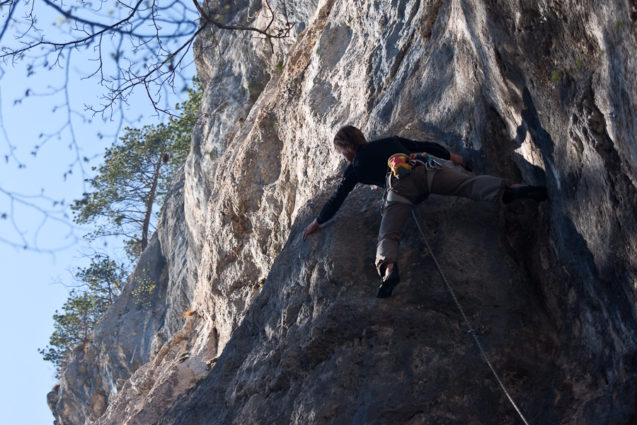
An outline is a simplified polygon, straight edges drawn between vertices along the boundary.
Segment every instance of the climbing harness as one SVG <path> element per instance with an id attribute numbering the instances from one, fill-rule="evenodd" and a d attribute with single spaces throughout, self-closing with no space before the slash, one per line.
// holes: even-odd
<path id="1" fill-rule="evenodd" d="M 387 164 L 393 176 L 398 179 L 403 178 L 411 174 L 411 170 L 414 166 L 423 165 L 428 169 L 439 168 L 441 167 L 440 162 L 430 155 L 426 153 L 413 153 L 409 155 L 402 153 L 396 153 L 389 157 Z"/>
<path id="2" fill-rule="evenodd" d="M 443 168 L 440 159 L 426 153 L 411 153 L 413 154 L 396 153 L 389 157 L 387 163 L 386 188 L 381 205 L 381 215 L 384 215 L 384 209 L 388 203 L 394 202 L 412 205 L 419 203 L 429 196 L 429 190 L 421 196 L 414 200 L 410 200 L 406 197 L 398 194 L 395 189 L 397 183 L 414 172 L 414 168 L 423 166 L 427 171 L 426 173 L 427 187 L 431 188 L 433 178 L 436 170 Z"/>
<path id="3" fill-rule="evenodd" d="M 529 425 L 521 411 L 518 407 L 494 368 L 477 336 L 477 335 L 463 309 L 452 287 L 447 280 L 432 250 L 416 216 L 412 207 L 411 214 L 422 237 L 428 251 L 435 264 L 437 270 L 446 286 L 463 318 L 464 321 L 467 328 L 467 333 L 471 335 L 483 358 L 490 369 L 495 379 L 499 385 L 525 425 Z"/>
<path id="4" fill-rule="evenodd" d="M 386 201 L 389 203 L 395 202 L 396 203 L 401 203 L 414 206 L 413 205 L 413 204 L 410 200 L 405 197 L 400 195 L 394 191 L 387 191 L 386 197 Z"/>
<path id="5" fill-rule="evenodd" d="M 395 178 L 400 179 L 405 177 L 411 174 L 411 170 L 412 166 L 409 161 L 409 156 L 403 153 L 396 153 L 389 157 L 387 164 L 392 173 Z"/>
<path id="6" fill-rule="evenodd" d="M 436 158 L 431 155 L 424 153 L 412 153 L 410 156 L 410 163 L 415 166 L 415 165 L 420 164 L 424 165 L 428 169 L 432 169 L 441 168 L 441 164 Z"/>

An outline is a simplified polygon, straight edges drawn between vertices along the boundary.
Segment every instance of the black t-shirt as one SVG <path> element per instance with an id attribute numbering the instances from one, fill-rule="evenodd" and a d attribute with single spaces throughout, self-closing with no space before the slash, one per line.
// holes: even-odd
<path id="1" fill-rule="evenodd" d="M 387 161 L 392 154 L 399 153 L 412 153 L 425 152 L 443 159 L 450 159 L 450 152 L 445 148 L 437 143 L 416 141 L 394 136 L 373 141 L 361 146 L 351 162 L 345 170 L 342 178 L 336 190 L 323 207 L 316 221 L 321 224 L 332 218 L 344 201 L 347 196 L 354 188 L 357 183 L 380 186 L 384 188 L 387 169 Z"/>

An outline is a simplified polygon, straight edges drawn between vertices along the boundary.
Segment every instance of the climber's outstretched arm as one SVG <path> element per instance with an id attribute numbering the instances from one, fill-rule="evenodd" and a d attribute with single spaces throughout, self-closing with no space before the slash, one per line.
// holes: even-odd
<path id="1" fill-rule="evenodd" d="M 319 228 L 319 224 L 316 218 L 304 229 L 303 234 L 303 241 L 305 241 L 308 236 Z"/>
<path id="2" fill-rule="evenodd" d="M 454 164 L 459 165 L 465 168 L 467 167 L 466 161 L 465 161 L 463 157 L 457 154 L 451 153 L 450 154 L 450 159 Z"/>

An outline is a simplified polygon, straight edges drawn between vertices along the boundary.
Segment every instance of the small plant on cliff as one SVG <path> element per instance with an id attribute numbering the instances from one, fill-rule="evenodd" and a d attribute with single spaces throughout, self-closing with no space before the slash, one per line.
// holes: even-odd
<path id="1" fill-rule="evenodd" d="M 79 287 L 74 289 L 70 292 L 69 297 L 62 307 L 62 312 L 56 311 L 53 317 L 54 321 L 54 331 L 46 348 L 38 350 L 45 360 L 54 363 L 56 370 L 56 377 L 60 376 L 61 372 L 68 362 L 74 349 L 85 345 L 90 341 L 96 324 L 106 310 L 120 293 L 126 273 L 123 267 L 106 256 L 97 255 L 92 258 L 91 263 L 88 267 L 78 269 L 74 278 L 80 283 Z"/>
<path id="2" fill-rule="evenodd" d="M 560 80 L 562 76 L 562 73 L 558 71 L 556 71 L 552 74 L 551 78 L 551 82 L 552 80 L 553 84 L 557 84 Z"/>
<path id="3" fill-rule="evenodd" d="M 157 286 L 154 280 L 147 276 L 146 270 L 143 270 L 142 273 L 143 277 L 135 280 L 136 287 L 132 290 L 131 294 L 135 301 L 136 305 L 140 306 L 143 310 L 149 310 L 152 306 L 153 297 L 155 293 Z"/>

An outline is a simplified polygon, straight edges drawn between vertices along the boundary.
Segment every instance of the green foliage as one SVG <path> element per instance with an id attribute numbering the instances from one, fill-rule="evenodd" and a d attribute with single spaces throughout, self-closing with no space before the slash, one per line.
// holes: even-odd
<path id="1" fill-rule="evenodd" d="M 123 236 L 124 245 L 132 257 L 138 256 L 144 248 L 157 220 L 158 213 L 165 200 L 172 179 L 184 162 L 190 149 L 191 132 L 197 120 L 203 91 L 199 82 L 195 80 L 195 88 L 188 90 L 189 98 L 176 106 L 177 114 L 164 123 L 156 125 L 147 125 L 141 128 L 126 128 L 119 141 L 105 151 L 104 164 L 93 169 L 97 175 L 87 181 L 92 189 L 71 205 L 75 222 L 79 224 L 94 224 L 95 230 L 88 235 L 89 239 L 115 235 Z M 76 270 L 75 278 L 80 284 L 78 288 L 72 290 L 62 309 L 54 313 L 54 331 L 46 348 L 38 350 L 45 360 L 54 363 L 58 378 L 74 351 L 90 342 L 95 326 L 111 304 L 120 295 L 127 273 L 123 267 L 105 255 L 94 255 L 88 267 Z M 132 293 L 136 303 L 146 309 L 151 308 L 157 284 L 152 279 L 145 277 L 139 281 L 134 282 L 135 288 Z"/>
<path id="2" fill-rule="evenodd" d="M 120 293 L 126 273 L 122 266 L 105 256 L 96 255 L 92 258 L 90 266 L 77 270 L 75 277 L 83 286 L 82 290 L 75 289 L 70 292 L 69 297 L 62 307 L 62 312 L 56 311 L 53 317 L 54 323 L 54 331 L 49 340 L 49 345 L 44 349 L 38 349 L 44 360 L 50 361 L 55 365 L 57 378 L 68 362 L 74 349 L 83 346 L 90 341 L 95 326 L 103 314 L 113 302 Z"/>
<path id="3" fill-rule="evenodd" d="M 261 80 L 263 81 L 252 81 L 248 84 L 249 100 L 252 103 L 256 102 L 256 101 L 264 89 L 266 85 L 266 81 Z"/>
<path id="4" fill-rule="evenodd" d="M 131 294 L 135 301 L 136 305 L 140 306 L 143 310 L 149 310 L 152 306 L 153 297 L 157 286 L 155 281 L 148 277 L 146 270 L 143 270 L 142 273 L 143 277 L 135 279 L 135 289 L 132 290 Z"/>
<path id="5" fill-rule="evenodd" d="M 117 297 L 121 292 L 127 273 L 124 267 L 108 257 L 104 255 L 95 255 L 92 259 L 90 265 L 85 268 L 79 268 L 75 276 L 75 279 L 86 284 L 88 292 L 109 305 L 113 303 Z"/>
<path id="6" fill-rule="evenodd" d="M 557 84 L 561 78 L 562 77 L 562 73 L 558 71 L 557 71 L 553 73 L 551 77 L 551 81 L 555 84 Z"/>
<path id="7" fill-rule="evenodd" d="M 72 290 L 68 299 L 62 307 L 62 313 L 56 311 L 53 317 L 54 321 L 54 331 L 49 340 L 49 345 L 44 349 L 38 349 L 44 360 L 52 362 L 56 367 L 56 376 L 59 377 L 62 370 L 69 361 L 70 355 L 74 348 L 82 345 L 88 341 L 92 329 L 96 321 L 96 317 L 91 312 L 100 314 L 99 307 L 97 307 L 88 293 Z"/>
<path id="8" fill-rule="evenodd" d="M 190 140 L 192 129 L 196 122 L 203 90 L 199 83 L 195 81 L 195 88 L 189 90 L 189 99 L 176 106 L 178 116 L 172 117 L 167 122 L 156 125 L 147 125 L 140 128 L 126 128 L 124 134 L 116 144 L 106 150 L 103 165 L 95 168 L 96 176 L 87 180 L 92 190 L 83 194 L 82 199 L 76 200 L 71 207 L 77 224 L 94 224 L 97 228 L 89 235 L 90 239 L 105 236 L 123 236 L 130 253 L 135 257 L 146 247 L 147 241 L 154 228 L 157 218 L 157 213 L 163 204 L 173 177 L 184 162 L 190 148 Z"/>

